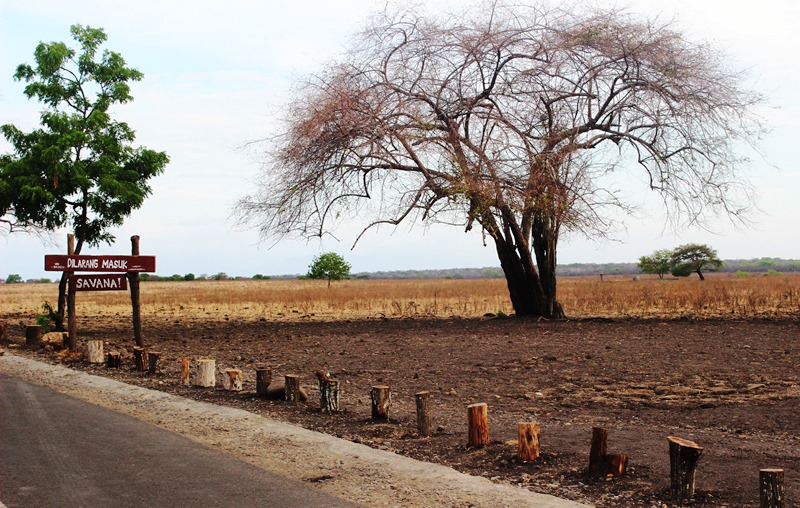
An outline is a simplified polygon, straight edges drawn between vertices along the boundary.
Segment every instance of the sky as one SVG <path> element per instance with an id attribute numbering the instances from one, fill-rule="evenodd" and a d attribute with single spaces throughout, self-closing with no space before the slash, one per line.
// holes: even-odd
<path id="1" fill-rule="evenodd" d="M 233 276 L 304 274 L 315 254 L 336 251 L 351 263 L 353 272 L 499 266 L 493 245 L 484 246 L 479 230 L 466 233 L 455 227 L 402 226 L 366 234 L 351 251 L 358 230 L 345 227 L 333 238 L 262 243 L 256 231 L 235 227 L 230 211 L 237 200 L 253 191 L 261 163 L 257 142 L 279 128 L 282 111 L 298 81 L 341 55 L 371 12 L 382 9 L 384 2 L 368 0 L 281 2 L 257 0 L 229 0 L 225 2 L 76 0 L 0 0 L 0 124 L 11 123 L 27 131 L 37 127 L 41 105 L 24 97 L 23 84 L 12 79 L 20 63 L 33 63 L 33 50 L 39 42 L 70 41 L 69 25 L 81 24 L 104 29 L 109 39 L 104 47 L 120 53 L 129 65 L 143 72 L 144 80 L 132 85 L 133 102 L 115 110 L 115 116 L 136 130 L 136 145 L 167 152 L 171 160 L 164 174 L 151 180 L 153 194 L 114 232 L 116 243 L 86 250 L 84 254 L 130 254 L 130 236 L 139 234 L 141 254 L 156 255 L 158 275 L 224 273 Z M 635 262 L 640 255 L 690 242 L 710 244 L 724 260 L 763 257 L 800 258 L 800 168 L 795 151 L 800 138 L 800 56 L 800 3 L 793 0 L 691 0 L 618 2 L 594 0 L 600 6 L 625 6 L 633 12 L 675 22 L 694 38 L 723 49 L 732 68 L 746 69 L 748 83 L 766 95 L 766 104 L 758 111 L 772 130 L 760 144 L 763 157 L 756 157 L 747 171 L 757 191 L 759 209 L 750 228 L 736 228 L 726 218 L 711 223 L 709 229 L 672 229 L 655 196 L 635 196 L 640 212 L 624 219 L 625 227 L 610 240 L 599 241 L 568 235 L 559 242 L 558 263 Z M 58 277 L 58 273 L 44 271 L 43 255 L 65 253 L 67 231 L 57 231 L 48 239 L 19 234 L 0 237 L 0 279 L 14 272 L 25 278 Z M 459 10 L 458 0 L 428 0 L 419 7 L 429 12 Z M 0 136 L 0 152 L 10 152 L 10 145 Z"/>

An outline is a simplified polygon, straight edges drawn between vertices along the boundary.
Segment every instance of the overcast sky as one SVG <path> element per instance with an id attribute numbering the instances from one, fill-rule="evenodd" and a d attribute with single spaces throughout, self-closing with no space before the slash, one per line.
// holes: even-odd
<path id="1" fill-rule="evenodd" d="M 84 253 L 129 254 L 131 234 L 141 235 L 141 254 L 156 255 L 159 275 L 224 273 L 236 275 L 305 273 L 314 254 L 335 250 L 346 257 L 355 272 L 406 269 L 499 266 L 493 246 L 483 247 L 479 230 L 468 234 L 456 228 L 400 227 L 366 235 L 352 252 L 350 248 L 357 231 L 341 230 L 338 241 L 285 241 L 272 248 L 259 242 L 256 232 L 235 230 L 229 211 L 238 198 L 250 192 L 259 167 L 257 154 L 242 147 L 262 138 L 274 129 L 293 84 L 340 54 L 371 11 L 382 8 L 383 3 L 365 0 L 283 2 L 239 0 L 221 2 L 73 0 L 0 0 L 0 120 L 30 131 L 38 124 L 40 104 L 23 97 L 23 84 L 12 80 L 17 64 L 33 62 L 33 50 L 40 41 L 70 41 L 69 26 L 76 23 L 104 29 L 110 39 L 105 47 L 121 53 L 129 65 L 143 71 L 145 79 L 133 85 L 134 102 L 116 110 L 116 117 L 137 130 L 136 144 L 167 152 L 172 159 L 164 174 L 152 181 L 153 195 L 115 232 L 117 243 Z M 694 230 L 671 231 L 656 199 L 640 197 L 641 213 L 626 220 L 627 231 L 620 231 L 615 242 L 593 242 L 580 237 L 566 237 L 559 245 L 559 262 L 632 262 L 645 253 L 690 242 L 708 243 L 725 259 L 763 257 L 800 258 L 800 167 L 796 148 L 800 142 L 800 56 L 800 3 L 795 0 L 693 0 L 613 2 L 598 0 L 600 5 L 628 5 L 631 11 L 675 20 L 693 36 L 722 48 L 735 68 L 747 69 L 750 81 L 769 98 L 761 113 L 773 130 L 761 145 L 767 159 L 756 159 L 749 171 L 758 191 L 760 212 L 752 229 L 737 230 L 723 220 L 713 225 L 714 232 Z M 59 275 L 43 271 L 44 253 L 65 253 L 65 231 L 54 234 L 52 243 L 21 235 L 0 238 L 0 278 L 14 272 L 28 278 Z M 459 1 L 433 0 L 423 3 L 428 12 L 458 9 Z M 0 151 L 9 152 L 9 145 L 0 136 Z"/>

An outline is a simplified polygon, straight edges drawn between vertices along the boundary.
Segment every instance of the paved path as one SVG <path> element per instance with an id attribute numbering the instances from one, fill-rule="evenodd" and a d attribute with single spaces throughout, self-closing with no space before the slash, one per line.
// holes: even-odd
<path id="1" fill-rule="evenodd" d="M 495 484 L 486 479 L 463 474 L 447 467 L 415 460 L 305 429 L 234 408 L 200 402 L 36 361 L 6 353 L 0 357 L 0 373 L 29 381 L 155 425 L 216 450 L 217 456 L 228 454 L 263 470 L 313 486 L 333 496 L 366 506 L 498 508 L 502 507 L 577 508 L 585 505 L 507 485 Z M 54 467 L 53 475 L 64 474 L 64 468 Z M 26 439 L 37 440 L 35 433 L 27 431 Z M 46 446 L 67 446 L 62 443 L 50 441 Z M 58 417 L 54 417 L 53 426 L 59 425 Z M 0 501 L 9 503 L 0 492 Z M 210 505 L 196 502 L 197 507 Z"/>
<path id="2" fill-rule="evenodd" d="M 168 507 L 191 506 L 237 507 L 250 506 L 289 507 L 308 506 L 345 507 L 357 505 L 327 495 L 307 484 L 273 474 L 185 438 L 142 421 L 0 373 L 0 500 L 8 507 L 136 507 L 153 506 Z"/>

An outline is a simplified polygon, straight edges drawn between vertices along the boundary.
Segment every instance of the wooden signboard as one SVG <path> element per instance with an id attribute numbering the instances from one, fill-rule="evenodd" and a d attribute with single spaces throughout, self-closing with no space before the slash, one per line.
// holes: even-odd
<path id="1" fill-rule="evenodd" d="M 103 291 L 128 290 L 127 276 L 123 274 L 103 274 L 101 275 L 76 275 L 70 278 L 70 283 L 75 291 Z"/>
<path id="2" fill-rule="evenodd" d="M 132 273 L 147 272 L 151 273 L 156 271 L 155 266 L 155 256 L 136 256 L 114 255 L 91 256 L 87 255 L 45 255 L 45 271 L 102 272 L 123 272 Z"/>

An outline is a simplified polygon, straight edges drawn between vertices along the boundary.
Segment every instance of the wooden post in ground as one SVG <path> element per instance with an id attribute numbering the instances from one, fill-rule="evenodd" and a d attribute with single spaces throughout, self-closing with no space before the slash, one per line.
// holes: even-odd
<path id="1" fill-rule="evenodd" d="M 332 412 L 336 412 L 340 410 L 339 386 L 339 382 L 331 377 L 330 373 L 321 370 L 316 373 L 318 379 L 318 383 L 320 394 L 320 409 L 323 411 Z"/>
<path id="2" fill-rule="evenodd" d="M 214 387 L 216 383 L 215 363 L 215 359 L 199 359 L 197 362 L 197 366 L 194 385 L 201 387 Z"/>
<path id="3" fill-rule="evenodd" d="M 285 375 L 285 400 L 291 402 L 297 402 L 301 400 L 300 393 L 299 375 Z"/>
<path id="4" fill-rule="evenodd" d="M 242 391 L 242 371 L 239 369 L 225 369 L 225 376 L 223 376 L 223 386 L 225 390 L 232 391 Z"/>
<path id="5" fill-rule="evenodd" d="M 116 352 L 109 352 L 107 355 L 107 368 L 121 368 L 121 357 L 120 353 Z"/>
<path id="6" fill-rule="evenodd" d="M 268 394 L 269 385 L 271 384 L 272 376 L 272 369 L 268 368 L 260 368 L 256 370 L 256 392 L 258 397 L 263 398 L 267 398 Z"/>
<path id="7" fill-rule="evenodd" d="M 133 349 L 135 365 L 135 371 L 145 371 L 147 364 L 147 351 L 143 347 L 135 346 Z"/>
<path id="8" fill-rule="evenodd" d="M 181 364 L 180 385 L 188 385 L 190 377 L 190 363 L 191 361 L 189 357 L 183 357 L 181 360 Z"/>
<path id="9" fill-rule="evenodd" d="M 26 341 L 25 345 L 29 348 L 37 348 L 41 345 L 42 333 L 42 327 L 38 325 L 30 325 L 26 327 Z"/>
<path id="10" fill-rule="evenodd" d="M 539 438 L 540 434 L 540 424 L 534 422 L 530 423 L 520 422 L 518 425 L 518 455 L 521 461 L 532 461 L 538 458 L 540 454 Z"/>
<path id="11" fill-rule="evenodd" d="M 155 374 L 159 370 L 160 366 L 160 358 L 161 354 L 158 352 L 154 352 L 150 351 L 147 353 L 148 363 L 148 367 L 147 369 L 149 374 Z"/>
<path id="12" fill-rule="evenodd" d="M 673 500 L 681 503 L 685 500 L 690 499 L 694 496 L 695 488 L 696 465 L 703 452 L 703 448 L 691 441 L 678 437 L 668 436 L 670 461 L 671 495 Z"/>
<path id="13" fill-rule="evenodd" d="M 130 272 L 127 274 L 130 290 L 132 309 L 132 316 L 135 344 L 140 347 L 144 347 L 141 322 L 140 287 L 140 277 L 138 272 Z M 139 241 L 140 239 L 138 235 L 131 236 L 131 255 L 136 256 L 140 255 Z"/>
<path id="14" fill-rule="evenodd" d="M 68 327 L 67 346 L 72 351 L 77 351 L 77 333 L 76 306 L 76 292 L 73 284 L 74 280 L 74 272 L 70 271 L 65 273 L 67 277 L 67 315 Z M 74 234 L 68 234 L 68 255 L 75 255 L 74 240 Z"/>
<path id="15" fill-rule="evenodd" d="M 489 444 L 488 413 L 488 405 L 485 403 L 472 404 L 467 407 L 468 425 L 468 447 L 479 447 Z"/>
<path id="16" fill-rule="evenodd" d="M 103 363 L 104 359 L 103 346 L 103 340 L 91 340 L 86 343 L 87 362 L 92 363 L 97 363 L 95 364 Z"/>
<path id="17" fill-rule="evenodd" d="M 786 506 L 784 496 L 784 469 L 760 469 L 760 508 L 783 508 Z"/>
<path id="18" fill-rule="evenodd" d="M 429 391 L 423 391 L 415 394 L 417 422 L 417 429 L 420 437 L 429 437 L 432 433 L 432 421 L 430 403 L 431 397 Z"/>
<path id="19" fill-rule="evenodd" d="M 607 437 L 608 433 L 606 429 L 598 427 L 592 427 L 592 436 L 589 459 L 589 476 L 596 477 L 604 476 L 604 459 L 606 455 L 607 445 Z"/>
<path id="20" fill-rule="evenodd" d="M 379 385 L 371 387 L 371 419 L 378 421 L 389 421 L 389 414 L 392 401 L 391 398 L 391 390 L 390 386 L 384 385 Z"/>

